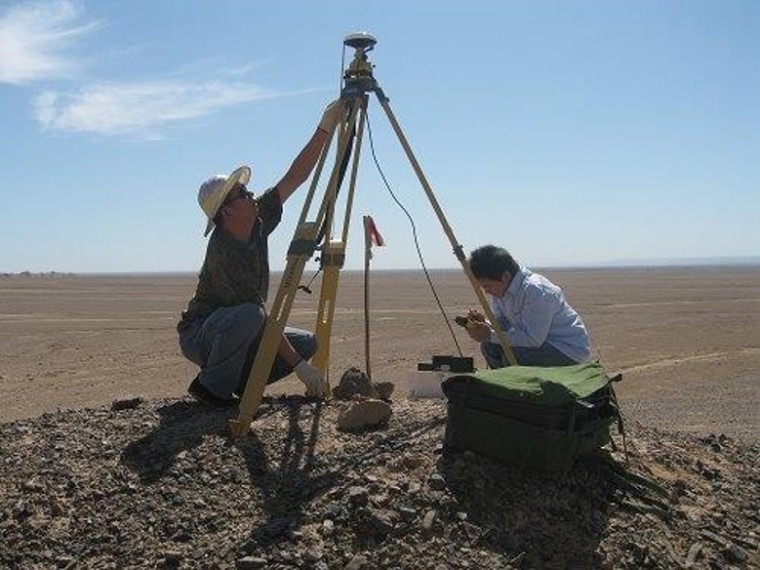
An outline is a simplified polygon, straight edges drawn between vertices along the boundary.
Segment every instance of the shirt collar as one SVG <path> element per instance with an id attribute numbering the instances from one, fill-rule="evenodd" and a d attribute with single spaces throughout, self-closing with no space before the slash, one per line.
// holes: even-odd
<path id="1" fill-rule="evenodd" d="M 504 296 L 514 296 L 521 287 L 524 281 L 528 270 L 520 268 L 511 281 L 505 292 Z"/>

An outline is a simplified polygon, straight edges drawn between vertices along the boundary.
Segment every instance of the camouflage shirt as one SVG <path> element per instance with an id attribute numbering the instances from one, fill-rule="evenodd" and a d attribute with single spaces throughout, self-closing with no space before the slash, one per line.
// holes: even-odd
<path id="1" fill-rule="evenodd" d="M 259 216 L 255 223 L 247 243 L 242 243 L 220 228 L 215 228 L 209 240 L 203 265 L 200 272 L 196 291 L 182 315 L 176 329 L 180 331 L 197 319 L 206 317 L 218 308 L 239 305 L 245 303 L 253 303 L 263 306 L 266 301 L 269 286 L 268 237 L 280 222 L 282 213 L 282 205 L 276 187 L 265 192 L 259 199 Z"/>

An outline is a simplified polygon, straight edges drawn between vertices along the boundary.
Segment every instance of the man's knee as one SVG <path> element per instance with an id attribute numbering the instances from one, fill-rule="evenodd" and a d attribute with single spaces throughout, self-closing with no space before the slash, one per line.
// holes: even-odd
<path id="1" fill-rule="evenodd" d="M 494 343 L 486 342 L 480 345 L 481 352 L 486 361 L 490 369 L 505 367 L 504 360 L 504 355 L 502 346 Z"/>
<path id="2" fill-rule="evenodd" d="M 239 306 L 239 316 L 241 325 L 245 327 L 248 337 L 255 338 L 259 334 L 263 327 L 266 318 L 266 314 L 263 308 L 259 305 L 252 303 L 247 303 Z"/>
<path id="3" fill-rule="evenodd" d="M 317 352 L 318 346 L 316 335 L 310 333 L 303 336 L 299 341 L 299 346 L 293 348 L 296 350 L 304 360 L 309 360 Z"/>
<path id="4" fill-rule="evenodd" d="M 254 303 L 245 303 L 239 306 L 239 310 L 243 319 L 250 322 L 261 322 L 267 317 L 263 307 Z"/>

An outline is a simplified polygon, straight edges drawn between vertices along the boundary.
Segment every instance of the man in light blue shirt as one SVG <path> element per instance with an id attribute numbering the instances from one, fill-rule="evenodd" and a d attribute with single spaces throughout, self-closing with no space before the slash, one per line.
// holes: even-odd
<path id="1" fill-rule="evenodd" d="M 506 335 L 518 364 L 525 366 L 563 366 L 575 364 L 588 360 L 590 355 L 590 343 L 586 329 L 579 315 L 566 301 L 561 289 L 543 276 L 520 266 L 506 249 L 488 244 L 471 252 L 469 264 L 476 279 L 487 294 L 494 314 Z M 467 330 L 470 337 L 481 344 L 481 349 L 489 368 L 500 368 L 509 365 L 497 336 L 491 325 L 480 311 L 472 308 L 468 314 Z"/>

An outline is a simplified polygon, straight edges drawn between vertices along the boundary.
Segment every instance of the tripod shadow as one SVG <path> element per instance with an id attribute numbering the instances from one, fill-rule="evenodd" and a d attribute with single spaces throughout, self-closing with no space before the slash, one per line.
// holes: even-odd
<path id="1" fill-rule="evenodd" d="M 265 521 L 251 530 L 250 538 L 255 542 L 262 545 L 291 537 L 293 530 L 299 526 L 304 507 L 323 492 L 330 488 L 340 476 L 340 471 L 336 469 L 316 474 L 315 446 L 318 437 L 323 407 L 322 402 L 315 402 L 312 409 L 309 400 L 299 396 L 280 398 L 280 404 L 286 407 L 289 429 L 282 440 L 264 445 L 255 433 L 233 443 L 244 459 L 253 484 L 260 491 L 260 501 L 265 514 Z M 305 432 L 300 424 L 309 417 L 301 417 L 305 403 L 313 410 L 310 425 Z"/>
<path id="2" fill-rule="evenodd" d="M 234 443 L 245 459 L 252 482 L 260 491 L 260 503 L 265 513 L 265 521 L 251 529 L 249 548 L 255 551 L 251 545 L 262 548 L 280 541 L 293 539 L 295 530 L 302 525 L 305 507 L 326 493 L 347 483 L 347 474 L 377 461 L 378 457 L 408 449 L 418 444 L 420 438 L 440 427 L 443 418 L 427 419 L 410 424 L 405 430 L 386 434 L 361 449 L 338 458 L 331 458 L 329 465 L 315 459 L 315 445 L 318 437 L 323 408 L 323 402 L 315 402 L 309 427 L 305 431 L 301 426 L 310 419 L 302 413 L 306 400 L 302 397 L 289 397 L 284 402 L 287 407 L 288 431 L 279 445 L 268 440 L 266 448 L 255 434 Z"/>
<path id="3" fill-rule="evenodd" d="M 142 483 L 152 483 L 158 481 L 170 470 L 179 454 L 200 444 L 204 435 L 214 433 L 225 434 L 228 429 L 228 422 L 237 414 L 235 409 L 219 409 L 188 401 L 179 401 L 157 409 L 160 416 L 159 425 L 147 435 L 127 445 L 122 452 L 120 459 L 122 463 L 137 473 Z"/>

